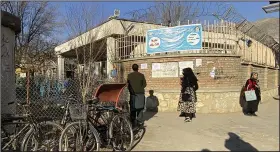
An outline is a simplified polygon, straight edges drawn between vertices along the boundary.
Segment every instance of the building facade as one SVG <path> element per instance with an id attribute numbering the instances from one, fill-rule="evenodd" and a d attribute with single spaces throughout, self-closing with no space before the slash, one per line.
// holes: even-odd
<path id="1" fill-rule="evenodd" d="M 182 51 L 147 54 L 146 49 L 146 34 L 147 30 L 163 28 L 165 26 L 154 24 L 121 19 L 112 19 L 89 31 L 75 38 L 56 47 L 55 50 L 58 55 L 58 69 L 59 77 L 63 80 L 65 71 L 64 62 L 65 58 L 73 57 L 79 48 L 90 43 L 96 43 L 105 42 L 103 50 L 106 57 L 98 61 L 101 68 L 100 72 L 105 71 L 107 77 L 110 77 L 110 72 L 115 65 L 118 70 L 118 82 L 125 82 L 127 74 L 132 71 L 130 66 L 135 63 L 139 64 L 141 72 L 145 74 L 147 81 L 147 96 L 149 90 L 154 90 L 155 94 L 159 100 L 159 111 L 176 111 L 178 103 L 180 90 L 179 78 L 181 73 L 179 64 L 186 61 L 193 64 L 193 69 L 199 80 L 199 89 L 197 93 L 198 102 L 197 103 L 197 111 L 201 113 L 220 113 L 242 111 L 239 102 L 241 88 L 249 77 L 251 72 L 258 72 L 259 74 L 262 91 L 263 99 L 277 92 L 278 77 L 279 73 L 278 69 L 277 60 L 278 55 L 276 51 L 253 39 L 243 33 L 238 31 L 235 24 L 221 21 L 217 22 L 203 21 L 191 22 L 188 24 L 202 24 L 203 28 L 202 45 L 203 49 L 192 51 L 188 50 Z M 174 64 L 177 69 L 178 75 L 169 77 L 160 77 L 154 76 L 152 67 L 154 63 L 165 65 Z M 215 77 L 211 76 L 210 72 L 215 72 Z M 94 37 L 94 39 L 88 37 Z"/>

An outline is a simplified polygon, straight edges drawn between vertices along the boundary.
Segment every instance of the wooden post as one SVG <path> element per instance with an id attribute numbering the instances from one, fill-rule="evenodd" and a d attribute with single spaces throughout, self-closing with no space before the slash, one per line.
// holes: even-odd
<path id="1" fill-rule="evenodd" d="M 27 74 L 27 78 L 26 91 L 27 94 L 26 99 L 27 104 L 31 103 L 29 101 L 29 93 L 30 89 L 29 91 L 30 87 L 30 72 L 28 69 Z"/>

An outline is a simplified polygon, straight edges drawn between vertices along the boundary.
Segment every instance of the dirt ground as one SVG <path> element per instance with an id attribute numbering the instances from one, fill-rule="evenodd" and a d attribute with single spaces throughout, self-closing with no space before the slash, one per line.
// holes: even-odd
<path id="1" fill-rule="evenodd" d="M 157 150 L 180 151 L 279 151 L 279 101 L 272 98 L 271 101 L 266 102 L 259 105 L 259 112 L 257 113 L 258 117 L 250 116 L 244 116 L 243 113 L 215 114 L 197 114 L 195 119 L 190 123 L 184 122 L 182 117 L 178 117 L 179 113 L 158 113 L 154 115 L 153 113 L 145 113 L 146 122 L 144 128 L 140 130 L 136 136 L 134 151 L 153 151 Z"/>

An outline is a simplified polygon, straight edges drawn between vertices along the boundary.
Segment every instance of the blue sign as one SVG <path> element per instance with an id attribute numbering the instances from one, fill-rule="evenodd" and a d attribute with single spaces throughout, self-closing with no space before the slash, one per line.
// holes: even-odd
<path id="1" fill-rule="evenodd" d="M 147 53 L 149 54 L 165 52 L 185 51 L 190 50 L 198 50 L 202 49 L 202 28 L 201 24 L 191 24 L 193 25 L 188 25 L 172 27 L 159 29 L 149 30 L 147 32 L 146 39 L 146 43 Z"/>

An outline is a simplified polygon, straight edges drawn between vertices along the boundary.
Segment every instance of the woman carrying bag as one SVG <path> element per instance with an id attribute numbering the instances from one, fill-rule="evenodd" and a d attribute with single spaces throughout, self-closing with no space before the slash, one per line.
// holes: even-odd
<path id="1" fill-rule="evenodd" d="M 245 115 L 254 116 L 258 116 L 254 113 L 258 111 L 258 107 L 259 103 L 261 100 L 261 93 L 260 88 L 258 84 L 258 74 L 256 72 L 252 72 L 251 75 L 250 79 L 247 80 L 245 86 L 245 92 L 246 108 L 244 109 Z"/>

